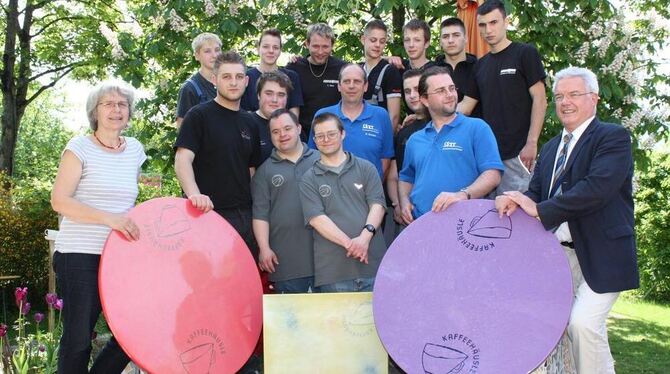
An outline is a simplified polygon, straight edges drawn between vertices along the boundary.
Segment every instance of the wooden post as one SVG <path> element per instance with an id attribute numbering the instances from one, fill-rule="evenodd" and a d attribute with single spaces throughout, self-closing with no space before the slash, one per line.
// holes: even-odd
<path id="1" fill-rule="evenodd" d="M 53 255 L 55 248 L 55 240 L 59 231 L 55 230 L 46 229 L 45 232 L 45 238 L 48 242 L 49 246 L 48 267 L 48 293 L 56 293 L 56 288 L 55 273 L 53 269 Z M 50 332 L 54 330 L 55 324 L 55 317 L 53 308 L 49 308 L 48 317 L 48 328 Z"/>

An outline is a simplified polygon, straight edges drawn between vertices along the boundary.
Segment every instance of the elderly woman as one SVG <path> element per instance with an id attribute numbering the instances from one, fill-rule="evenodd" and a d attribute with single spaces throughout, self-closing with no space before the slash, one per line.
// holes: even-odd
<path id="1" fill-rule="evenodd" d="M 138 226 L 125 215 L 134 206 L 138 191 L 138 178 L 141 166 L 146 158 L 142 144 L 133 138 L 121 136 L 122 131 L 127 127 L 133 111 L 133 89 L 120 82 L 105 82 L 94 88 L 88 97 L 86 107 L 92 134 L 71 139 L 63 152 L 51 197 L 52 208 L 63 216 L 58 236 L 55 243 L 54 268 L 64 304 L 62 312 L 63 330 L 59 352 L 58 373 L 74 374 L 87 373 L 91 349 L 91 338 L 94 327 L 101 311 L 101 304 L 98 292 L 98 270 L 100 257 L 105 241 L 111 230 L 118 230 L 129 240 L 137 240 L 140 234 Z M 90 373 L 120 373 L 130 360 L 112 337 L 92 366 Z"/>

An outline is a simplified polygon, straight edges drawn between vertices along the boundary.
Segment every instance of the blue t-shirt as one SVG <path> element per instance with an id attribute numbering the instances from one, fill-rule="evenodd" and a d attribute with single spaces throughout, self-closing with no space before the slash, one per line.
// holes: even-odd
<path id="1" fill-rule="evenodd" d="M 315 117 L 322 113 L 332 113 L 338 116 L 344 125 L 344 129 L 346 134 L 343 144 L 344 150 L 350 152 L 356 156 L 369 161 L 375 166 L 380 176 L 383 177 L 382 164 L 381 159 L 390 159 L 394 157 L 393 136 L 393 131 L 388 112 L 383 108 L 364 102 L 364 108 L 360 115 L 353 122 L 341 112 L 341 100 L 338 104 L 320 109 L 316 112 Z M 314 134 L 313 130 L 310 130 L 309 143 L 310 148 L 316 149 L 316 145 L 313 138 Z"/>
<path id="2" fill-rule="evenodd" d="M 442 192 L 456 192 L 471 185 L 484 171 L 492 169 L 504 170 L 504 166 L 500 158 L 496 141 L 492 131 L 486 122 L 480 119 L 468 117 L 458 112 L 456 118 L 449 124 L 444 125 L 438 133 L 432 121 L 427 124 L 425 128 L 413 134 L 406 144 L 404 164 L 399 176 L 400 181 L 414 184 L 409 198 L 414 206 L 413 216 L 418 217 L 430 211 L 435 198 Z"/>
<path id="3" fill-rule="evenodd" d="M 242 109 L 253 112 L 259 109 L 259 105 L 258 96 L 256 90 L 256 86 L 259 79 L 262 74 L 257 68 L 250 68 L 246 73 L 249 78 L 249 82 L 241 99 L 240 105 Z M 287 104 L 287 108 L 299 107 L 303 105 L 303 101 L 302 90 L 299 77 L 294 71 L 283 68 L 279 68 L 279 71 L 287 75 L 292 83 L 293 88 L 288 97 Z"/>

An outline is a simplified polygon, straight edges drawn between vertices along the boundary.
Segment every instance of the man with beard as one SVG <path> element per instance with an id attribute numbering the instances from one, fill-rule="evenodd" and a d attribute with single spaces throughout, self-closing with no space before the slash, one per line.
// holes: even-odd
<path id="1" fill-rule="evenodd" d="M 288 64 L 286 68 L 295 71 L 299 76 L 304 103 L 300 108 L 300 122 L 303 132 L 301 136 L 305 142 L 311 128 L 311 123 L 316 112 L 321 108 L 335 104 L 341 99 L 337 87 L 339 71 L 345 62 L 331 55 L 333 46 L 335 42 L 335 36 L 331 27 L 322 23 L 318 23 L 308 26 L 305 44 L 309 51 L 309 56 L 298 58 L 295 62 Z"/>
<path id="2" fill-rule="evenodd" d="M 499 157 L 496 142 L 490 127 L 483 120 L 468 117 L 456 112 L 457 97 L 456 88 L 446 68 L 440 67 L 431 67 L 424 72 L 419 81 L 419 93 L 423 104 L 427 109 L 431 118 L 425 128 L 412 135 L 406 145 L 404 165 L 400 173 L 399 194 L 403 220 L 408 224 L 429 211 L 440 212 L 456 201 L 484 197 L 499 184 L 504 167 Z"/>
<path id="3" fill-rule="evenodd" d="M 185 117 L 176 141 L 175 169 L 180 185 L 186 196 L 195 207 L 205 212 L 213 209 L 230 223 L 242 237 L 256 260 L 258 255 L 252 231 L 252 203 L 250 187 L 251 175 L 260 163 L 259 135 L 250 113 L 240 110 L 240 100 L 247 84 L 244 60 L 238 53 L 231 51 L 219 55 L 214 63 L 215 80 L 217 95 L 215 99 L 192 108 Z"/>

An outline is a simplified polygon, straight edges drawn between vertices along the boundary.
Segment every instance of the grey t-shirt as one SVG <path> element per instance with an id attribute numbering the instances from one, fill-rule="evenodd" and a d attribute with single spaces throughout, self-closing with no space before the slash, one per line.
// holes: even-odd
<path id="1" fill-rule="evenodd" d="M 339 174 L 334 173 L 318 162 L 305 173 L 300 184 L 300 196 L 306 225 L 313 218 L 320 215 L 326 215 L 345 233 L 352 238 L 357 237 L 363 229 L 371 206 L 376 203 L 384 207 L 385 201 L 382 185 L 377 170 L 373 164 L 347 152 L 347 161 Z M 381 234 L 381 230 L 377 231 L 370 243 L 368 253 L 368 264 L 361 263 L 358 259 L 346 257 L 346 249 L 328 240 L 314 230 L 314 250 L 315 286 L 359 278 L 375 277 L 382 258 L 386 251 L 386 245 Z"/>
<path id="2" fill-rule="evenodd" d="M 303 143 L 303 155 L 294 163 L 278 156 L 276 149 L 272 150 L 270 157 L 259 167 L 252 180 L 253 218 L 269 222 L 270 229 L 269 243 L 278 258 L 279 264 L 275 266 L 276 271 L 269 274 L 269 279 L 275 282 L 311 276 L 314 274 L 313 249 L 313 237 L 311 231 L 303 223 L 303 213 L 300 201 L 299 184 L 303 175 L 319 158 L 319 154 Z"/>

